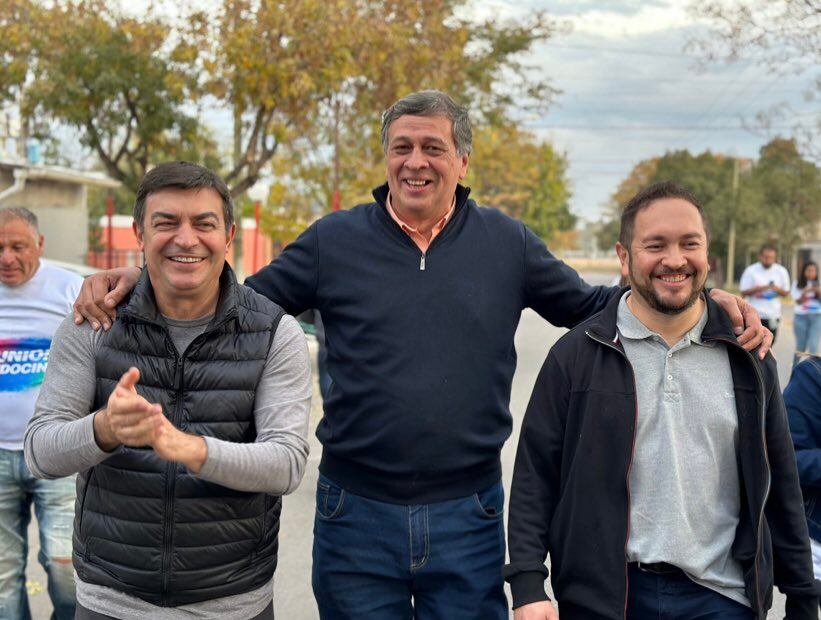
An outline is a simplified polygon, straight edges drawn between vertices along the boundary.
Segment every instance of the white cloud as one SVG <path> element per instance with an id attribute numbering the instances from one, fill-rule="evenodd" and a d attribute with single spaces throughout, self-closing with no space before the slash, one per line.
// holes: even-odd
<path id="1" fill-rule="evenodd" d="M 671 2 L 660 4 L 645 4 L 635 12 L 624 13 L 624 3 L 618 2 L 611 8 L 596 8 L 570 17 L 569 21 L 573 24 L 574 32 L 581 34 L 590 34 L 610 40 L 616 40 L 674 29 L 693 22 L 683 3 Z M 598 3 L 600 7 L 604 5 L 606 7 L 608 3 Z"/>

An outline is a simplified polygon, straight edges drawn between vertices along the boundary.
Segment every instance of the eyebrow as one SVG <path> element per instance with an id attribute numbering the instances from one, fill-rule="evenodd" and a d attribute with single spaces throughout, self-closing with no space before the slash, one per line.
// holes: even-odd
<path id="1" fill-rule="evenodd" d="M 175 220 L 180 219 L 177 214 L 165 212 L 156 212 L 151 215 L 151 221 L 164 219 Z M 208 219 L 213 219 L 218 220 L 220 216 L 215 212 L 205 212 L 192 217 L 192 220 L 197 221 L 202 221 Z"/>
<path id="2" fill-rule="evenodd" d="M 683 239 L 687 240 L 692 239 L 702 239 L 706 237 L 703 233 L 695 232 L 691 232 L 680 236 L 679 239 Z M 656 235 L 647 237 L 641 239 L 641 243 L 648 243 L 658 241 L 666 241 L 668 237 L 661 235 Z"/>
<path id="3" fill-rule="evenodd" d="M 433 142 L 447 146 L 448 143 L 444 140 L 436 136 L 423 136 L 421 140 L 423 142 Z M 393 144 L 396 142 L 401 141 L 411 142 L 413 140 L 408 136 L 399 135 L 394 137 L 393 138 L 390 143 Z"/>

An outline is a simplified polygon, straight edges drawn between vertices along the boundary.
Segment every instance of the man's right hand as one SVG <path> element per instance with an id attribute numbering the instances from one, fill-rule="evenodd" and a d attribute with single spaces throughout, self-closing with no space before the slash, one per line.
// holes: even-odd
<path id="1" fill-rule="evenodd" d="M 514 620 L 559 620 L 558 613 L 550 601 L 540 601 L 519 607 L 514 610 Z"/>
<path id="2" fill-rule="evenodd" d="M 113 269 L 93 274 L 85 278 L 78 297 L 73 306 L 75 324 L 81 324 L 84 320 L 88 320 L 95 331 L 102 326 L 105 330 L 109 329 L 116 315 L 116 307 L 134 287 L 140 276 L 140 269 L 135 267 Z"/>
<path id="3" fill-rule="evenodd" d="M 139 371 L 132 366 L 121 378 L 109 397 L 106 408 L 96 413 L 93 422 L 95 439 L 102 450 L 110 452 L 122 445 L 137 447 L 150 446 L 154 443 L 156 427 L 156 416 L 163 416 L 160 405 L 150 403 L 137 393 L 135 386 L 139 379 Z"/>

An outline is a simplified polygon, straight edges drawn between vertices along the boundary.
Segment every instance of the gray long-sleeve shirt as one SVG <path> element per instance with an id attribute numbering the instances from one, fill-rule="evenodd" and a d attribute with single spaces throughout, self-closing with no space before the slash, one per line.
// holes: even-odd
<path id="1" fill-rule="evenodd" d="M 284 316 L 279 325 L 255 393 L 254 415 L 258 438 L 254 444 L 240 444 L 206 437 L 207 457 L 198 477 L 235 489 L 279 495 L 294 491 L 303 476 L 309 449 L 307 439 L 311 394 L 310 362 L 305 337 L 293 317 Z M 85 323 L 77 327 L 69 317 L 59 327 L 54 337 L 48 368 L 32 419 L 25 434 L 25 455 L 27 464 L 36 477 L 47 478 L 63 477 L 87 469 L 105 460 L 112 454 L 101 450 L 94 439 L 92 406 L 95 388 L 94 361 L 102 334 L 94 331 Z M 182 620 L 205 618 L 236 620 L 252 617 L 263 610 L 272 597 L 271 583 L 249 593 L 173 608 L 160 608 L 118 591 L 78 581 L 77 598 L 83 606 L 97 612 L 120 618 Z M 174 344 L 180 352 L 208 326 L 211 316 L 191 321 L 166 320 Z"/>

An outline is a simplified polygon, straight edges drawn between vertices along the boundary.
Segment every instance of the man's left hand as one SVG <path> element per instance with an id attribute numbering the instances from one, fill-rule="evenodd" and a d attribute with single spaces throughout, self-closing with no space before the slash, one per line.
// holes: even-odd
<path id="1" fill-rule="evenodd" d="M 157 414 L 154 419 L 155 425 L 152 446 L 156 454 L 164 460 L 178 462 L 186 466 L 188 470 L 195 474 L 199 473 L 207 457 L 207 446 L 205 441 L 202 437 L 189 434 L 177 429 L 163 414 Z"/>
<path id="2" fill-rule="evenodd" d="M 711 298 L 721 306 L 731 320 L 738 342 L 746 351 L 753 351 L 757 349 L 759 358 L 763 359 L 770 350 L 773 340 L 773 335 L 770 330 L 763 326 L 757 312 L 751 305 L 741 298 L 720 289 L 711 289 L 710 294 Z"/>

